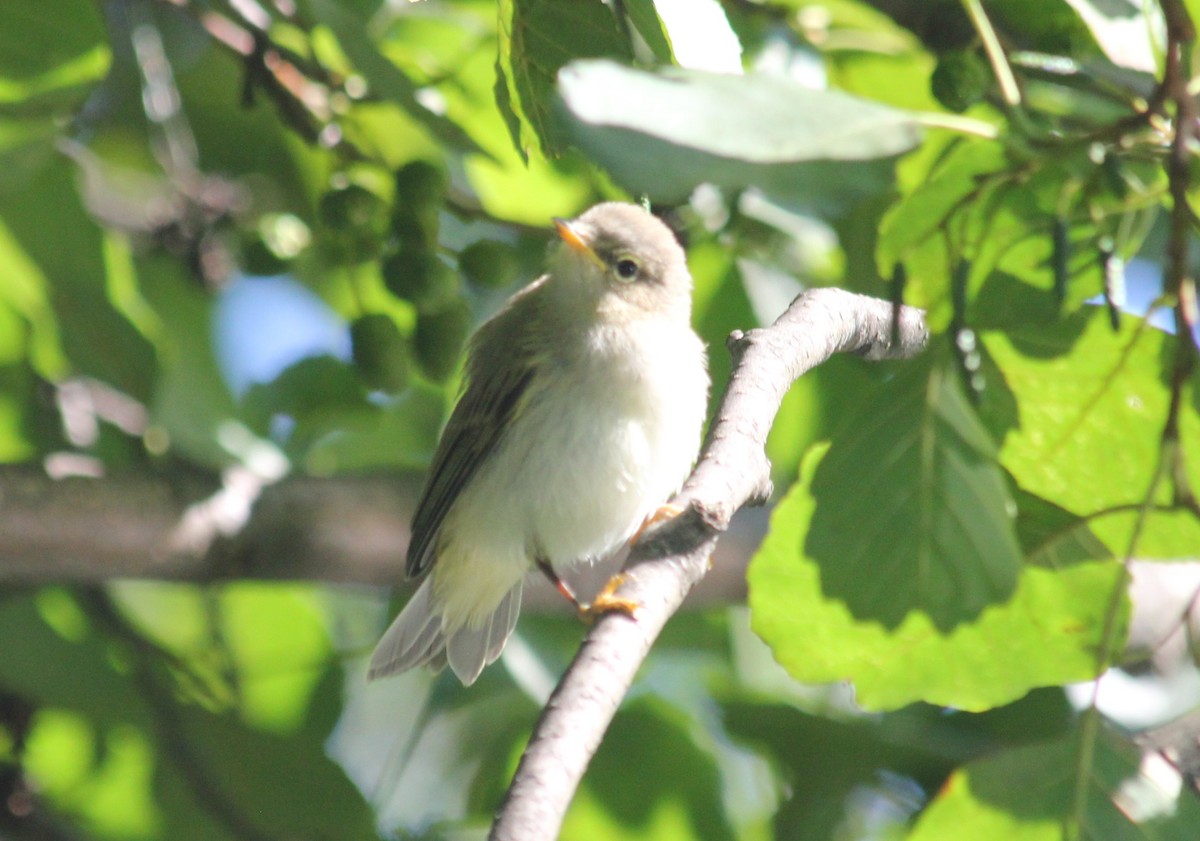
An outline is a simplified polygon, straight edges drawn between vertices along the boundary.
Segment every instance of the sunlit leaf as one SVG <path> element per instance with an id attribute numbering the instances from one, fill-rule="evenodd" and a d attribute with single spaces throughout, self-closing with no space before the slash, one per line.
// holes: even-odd
<path id="1" fill-rule="evenodd" d="M 1006 171 L 1007 161 L 1004 147 L 1000 142 L 983 141 L 962 143 L 954 148 L 922 184 L 890 208 L 883 218 L 878 244 L 878 258 L 881 274 L 889 276 L 893 265 L 906 257 L 909 250 L 919 245 L 928 237 L 947 231 L 947 221 L 952 214 L 964 210 L 987 193 L 995 179 Z"/>
<path id="2" fill-rule="evenodd" d="M 102 231 L 85 210 L 76 187 L 73 166 L 60 156 L 23 175 L 22 183 L 0 191 L 0 224 L 7 228 L 6 244 L 21 251 L 20 265 L 36 271 L 38 276 L 21 281 L 43 291 L 55 314 L 62 349 L 75 372 L 93 376 L 138 399 L 148 399 L 157 363 L 149 343 L 111 302 L 106 285 L 108 270 Z"/>
<path id="3" fill-rule="evenodd" d="M 1143 759 L 1134 745 L 1124 737 L 1105 729 L 1100 731 L 1090 763 L 1081 763 L 1080 736 L 1008 750 L 972 762 L 952 775 L 907 838 L 911 841 L 940 841 L 947 838 L 968 837 L 982 841 L 1061 841 L 1066 826 L 1076 830 L 1079 841 L 1191 841 L 1200 822 L 1200 803 L 1179 777 L 1179 771 L 1155 754 Z M 1084 803 L 1076 804 L 1077 785 L 1082 774 Z"/>
<path id="4" fill-rule="evenodd" d="M 535 141 L 545 155 L 553 155 L 561 151 L 563 139 L 552 119 L 555 80 L 560 68 L 569 61 L 582 57 L 609 57 L 627 60 L 632 57 L 630 46 L 623 36 L 612 10 L 598 0 L 500 0 L 499 11 L 501 24 L 499 57 L 497 61 L 497 92 L 503 84 L 505 92 L 497 97 L 497 104 L 506 109 L 505 118 L 511 130 L 518 129 L 511 137 L 518 152 L 527 158 L 529 149 Z"/>
<path id="5" fill-rule="evenodd" d="M 987 606 L 1005 602 L 1014 592 L 1021 557 L 1012 522 L 1012 504 L 996 461 L 995 447 L 963 395 L 957 374 L 947 360 L 906 363 L 893 381 L 884 384 L 844 426 L 813 476 L 810 491 L 818 506 L 803 544 L 803 553 L 817 562 L 825 595 L 843 602 L 857 618 L 895 627 L 911 614 L 920 613 L 943 632 L 975 617 Z"/>
<path id="6" fill-rule="evenodd" d="M 821 566 L 797 551 L 815 512 L 811 484 L 824 450 L 810 452 L 800 480 L 775 510 L 769 534 L 748 572 L 752 627 L 772 648 L 776 658 L 796 679 L 805 682 L 853 681 L 857 701 L 867 709 L 893 709 L 918 700 L 970 710 L 987 709 L 1017 699 L 1034 687 L 1084 680 L 1096 676 L 1096 650 L 1103 633 L 1105 604 L 1123 580 L 1118 564 L 1083 561 L 1055 571 L 1027 565 L 1019 574 L 1016 590 L 1006 602 L 989 606 L 972 621 L 961 621 L 951 630 L 940 630 L 925 612 L 909 612 L 897 626 L 889 628 L 873 617 L 857 617 L 843 600 L 826 595 Z M 863 587 L 874 589 L 880 575 L 869 567 L 861 572 Z M 1114 624 L 1121 635 L 1128 619 L 1128 605 L 1122 604 Z M 904 532 L 916 524 L 894 525 L 895 540 L 912 540 Z M 872 520 L 854 525 L 854 529 L 878 528 Z"/>
<path id="7" fill-rule="evenodd" d="M 577 144 L 631 189 L 665 202 L 687 196 L 695 185 L 704 182 L 733 187 L 752 184 L 796 202 L 831 202 L 843 206 L 880 188 L 887 180 L 887 166 L 877 168 L 867 163 L 884 161 L 915 146 L 921 133 L 906 113 L 833 91 L 817 91 L 785 78 L 764 75 L 738 76 L 673 69 L 651 74 L 604 61 L 575 61 L 558 74 L 566 121 Z"/>
<path id="8" fill-rule="evenodd" d="M 692 722 L 667 705 L 646 699 L 628 706 L 616 717 L 591 764 L 591 772 L 565 820 L 562 839 L 587 839 L 618 836 L 632 840 L 670 838 L 716 841 L 734 838 L 722 809 L 718 774 L 713 758 L 695 744 L 688 731 Z M 631 775 L 621 770 L 633 755 L 639 756 L 640 773 Z"/>
<path id="9" fill-rule="evenodd" d="M 1155 39 L 1162 39 L 1163 22 L 1158 7 L 1139 3 L 1109 3 L 1092 0 L 1066 0 L 1087 26 L 1110 61 L 1119 66 L 1148 73 L 1157 72 Z"/>
<path id="10" fill-rule="evenodd" d="M 982 339 L 1016 401 L 1017 418 L 1007 417 L 1014 409 L 999 406 L 992 394 L 985 394 L 983 416 L 990 425 L 1012 428 L 1003 441 L 999 458 L 1022 488 L 1083 518 L 1100 513 L 1090 527 L 1112 552 L 1123 557 L 1159 460 L 1163 422 L 1171 393 L 1159 373 L 1163 361 L 1170 358 L 1175 339 L 1132 318 L 1125 318 L 1120 333 L 1114 333 L 1102 308 L 1088 308 L 1056 326 L 1017 327 L 1009 332 L 984 332 Z M 1139 557 L 1177 558 L 1193 556 L 1200 543 L 1200 521 L 1190 514 L 1149 510 L 1142 535 L 1135 548 Z M 1191 441 L 1200 424 L 1195 404 L 1181 405 L 1181 425 L 1192 433 L 1181 440 Z M 1170 483 L 1162 483 L 1152 501 L 1160 505 L 1170 501 Z M 1193 486 L 1200 486 L 1200 466 L 1193 457 L 1187 465 Z"/>
<path id="11" fill-rule="evenodd" d="M 655 7 L 653 0 L 630 0 L 624 4 L 631 23 L 650 49 L 657 61 L 666 64 L 672 64 L 674 59 L 670 37 Z"/>
<path id="12" fill-rule="evenodd" d="M 46 14 L 46 7 L 37 0 L 6 0 L 0 7 L 0 81 L 0 102 L 8 98 L 4 81 L 34 82 L 41 77 L 42 86 L 54 81 L 53 76 L 92 54 L 98 48 L 104 52 L 104 21 L 99 8 L 85 0 L 64 0 L 55 4 L 54 15 Z"/>
<path id="13" fill-rule="evenodd" d="M 346 54 L 367 80 L 374 93 L 397 104 L 441 141 L 461 151 L 482 151 L 458 125 L 426 107 L 418 96 L 418 87 L 400 68 L 383 56 L 368 37 L 363 20 L 342 4 L 328 0 L 308 0 L 308 4 L 321 22 L 333 31 Z"/>

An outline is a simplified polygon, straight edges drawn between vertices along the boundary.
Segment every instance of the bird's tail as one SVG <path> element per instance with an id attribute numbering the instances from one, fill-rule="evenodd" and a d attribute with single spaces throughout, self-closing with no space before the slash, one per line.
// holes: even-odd
<path id="1" fill-rule="evenodd" d="M 514 628 L 521 605 L 522 583 L 518 582 L 501 600 L 493 613 L 478 627 L 462 627 L 446 630 L 442 608 L 434 599 L 431 577 L 426 579 L 377 644 L 370 662 L 368 676 L 371 680 L 427 664 L 436 671 L 448 664 L 464 685 L 470 685 L 476 680 L 484 667 L 498 658 Z"/>

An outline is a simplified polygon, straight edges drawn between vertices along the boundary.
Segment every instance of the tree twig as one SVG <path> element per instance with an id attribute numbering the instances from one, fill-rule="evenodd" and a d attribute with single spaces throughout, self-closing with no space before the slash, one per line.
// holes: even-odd
<path id="1" fill-rule="evenodd" d="M 729 343 L 734 369 L 697 467 L 673 502 L 685 512 L 641 541 L 630 555 L 617 596 L 641 605 L 633 619 L 616 613 L 600 616 L 543 711 L 488 837 L 494 841 L 537 841 L 556 838 L 572 796 L 634 676 L 664 624 L 706 572 L 715 544 L 736 511 L 747 504 L 762 504 L 771 494 L 770 466 L 764 449 L 767 435 L 785 393 L 796 378 L 838 352 L 855 352 L 869 359 L 912 357 L 924 347 L 928 336 L 921 311 L 906 306 L 901 311 L 894 343 L 892 304 L 831 288 L 805 291 L 771 327 L 731 335 Z"/>

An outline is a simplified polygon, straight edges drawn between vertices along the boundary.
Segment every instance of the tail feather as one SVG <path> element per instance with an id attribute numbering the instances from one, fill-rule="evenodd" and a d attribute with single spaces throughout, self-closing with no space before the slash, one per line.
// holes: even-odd
<path id="1" fill-rule="evenodd" d="M 477 678 L 484 667 L 497 659 L 513 629 L 520 609 L 522 585 L 517 583 L 503 598 L 488 622 L 478 629 L 462 628 L 450 634 L 445 646 L 447 660 L 451 668 L 464 685 L 471 685 Z"/>
<path id="2" fill-rule="evenodd" d="M 481 628 L 460 628 L 446 633 L 441 607 L 434 602 L 430 578 L 422 585 L 382 637 L 371 658 L 368 675 L 371 680 L 427 664 L 437 672 L 448 663 L 465 686 L 475 681 L 484 667 L 498 658 L 514 628 L 520 611 L 522 587 L 520 582 L 508 591 L 490 617 Z"/>
<path id="3" fill-rule="evenodd" d="M 435 653 L 444 647 L 441 612 L 433 605 L 431 581 L 426 580 L 386 631 L 373 652 L 368 671 L 368 679 L 374 679 L 410 669 L 427 663 Z"/>

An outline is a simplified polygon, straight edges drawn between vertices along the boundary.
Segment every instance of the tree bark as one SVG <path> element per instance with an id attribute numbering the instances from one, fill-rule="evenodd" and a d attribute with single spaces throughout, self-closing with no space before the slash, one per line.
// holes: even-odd
<path id="1" fill-rule="evenodd" d="M 733 334 L 728 342 L 734 361 L 732 374 L 695 471 L 673 502 L 685 513 L 642 538 L 629 557 L 616 596 L 640 605 L 634 616 L 608 612 L 598 619 L 543 710 L 489 835 L 490 841 L 541 841 L 556 838 L 575 790 L 638 669 L 667 620 L 706 573 L 716 543 L 739 508 L 764 503 L 771 495 L 770 465 L 765 452 L 766 438 L 782 400 L 796 378 L 838 352 L 855 352 L 869 359 L 908 358 L 924 348 L 928 336 L 921 312 L 906 306 L 896 316 L 890 303 L 834 289 L 814 289 L 801 294 L 772 327 Z"/>

